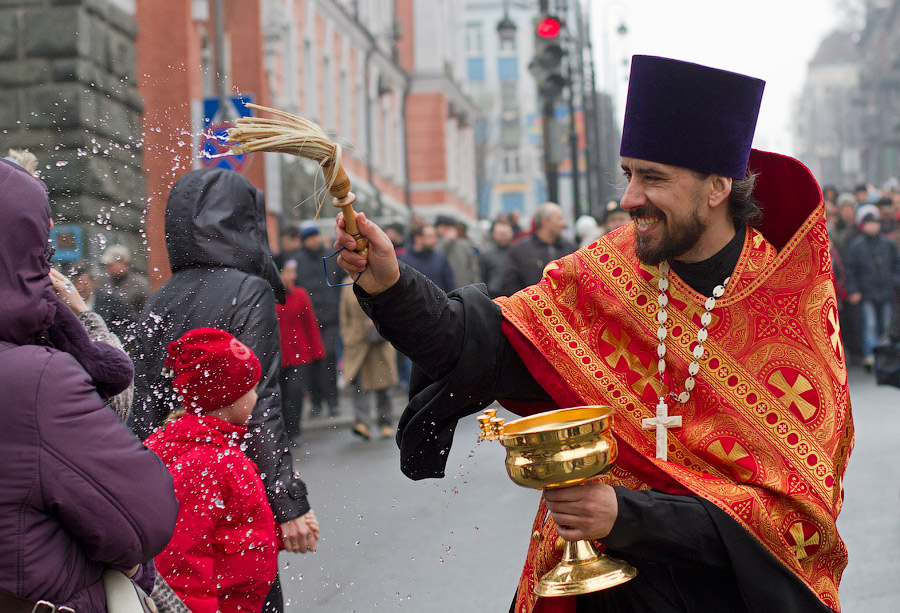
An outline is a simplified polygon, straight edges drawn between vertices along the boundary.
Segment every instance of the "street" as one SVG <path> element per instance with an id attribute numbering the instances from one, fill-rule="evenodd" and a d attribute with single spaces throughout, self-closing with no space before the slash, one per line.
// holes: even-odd
<path id="1" fill-rule="evenodd" d="M 399 471 L 399 453 L 393 437 L 364 441 L 351 434 L 349 422 L 344 421 L 336 428 L 307 428 L 302 446 L 294 449 L 295 460 L 308 486 L 310 501 L 323 529 L 317 553 L 305 556 L 280 554 L 286 611 L 316 611 L 342 613 L 400 610 L 420 612 L 507 611 L 514 595 L 540 493 L 514 485 L 505 474 L 503 448 L 499 443 L 477 442 L 478 424 L 473 416 L 460 422 L 445 479 L 412 482 Z M 398 418 L 403 401 L 399 397 L 393 407 Z"/>
<path id="2" fill-rule="evenodd" d="M 856 433 L 856 441 L 844 481 L 845 501 L 838 523 L 838 529 L 848 548 L 850 561 L 842 579 L 840 595 L 844 613 L 892 613 L 900 609 L 900 470 L 896 452 L 900 435 L 900 424 L 892 419 L 900 409 L 900 389 L 875 385 L 873 377 L 858 369 L 850 372 L 850 387 Z"/>
<path id="3" fill-rule="evenodd" d="M 346 418 L 331 426 L 324 421 L 307 428 L 302 445 L 294 449 L 296 463 L 309 487 L 310 499 L 323 529 L 317 552 L 306 556 L 282 554 L 280 559 L 287 611 L 343 613 L 398 610 L 438 613 L 507 611 L 513 596 L 539 494 L 512 484 L 504 472 L 504 451 L 498 443 L 477 442 L 477 423 L 474 416 L 460 422 L 445 479 L 412 482 L 400 473 L 398 452 L 393 439 L 360 440 L 352 435 Z M 900 421 L 885 419 L 900 408 L 900 389 L 876 386 L 871 376 L 856 368 L 850 374 L 857 443 L 845 479 L 845 504 L 837 525 L 851 556 L 841 584 L 841 600 L 844 613 L 888 613 L 900 609 L 900 472 L 894 452 L 900 432 Z M 399 416 L 402 401 L 398 397 L 394 415 Z"/>

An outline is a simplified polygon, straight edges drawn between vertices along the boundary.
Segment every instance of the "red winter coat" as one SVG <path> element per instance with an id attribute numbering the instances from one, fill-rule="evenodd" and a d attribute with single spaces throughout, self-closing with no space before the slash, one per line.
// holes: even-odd
<path id="1" fill-rule="evenodd" d="M 175 490 L 180 506 L 174 534 L 170 543 L 155 559 L 157 569 L 193 613 L 259 612 L 276 576 L 278 544 L 275 521 L 256 465 L 245 456 L 239 446 L 246 433 L 246 427 L 233 425 L 215 417 L 187 414 L 157 431 L 144 443 L 163 459 L 174 479 Z"/>
<path id="2" fill-rule="evenodd" d="M 288 367 L 308 363 L 325 357 L 325 350 L 312 304 L 307 290 L 301 287 L 288 288 L 285 305 L 277 305 L 282 355 L 282 367 Z"/>

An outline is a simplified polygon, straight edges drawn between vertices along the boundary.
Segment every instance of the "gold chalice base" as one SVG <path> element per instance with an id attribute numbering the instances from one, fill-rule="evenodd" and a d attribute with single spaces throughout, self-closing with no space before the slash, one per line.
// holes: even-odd
<path id="1" fill-rule="evenodd" d="M 544 489 L 575 485 L 597 477 L 608 470 L 617 457 L 616 441 L 610 430 L 613 408 L 604 406 L 587 406 L 546 412 L 526 417 L 501 425 L 498 439 L 507 451 L 506 466 L 510 479 L 522 486 L 537 489 Z M 565 541 L 562 561 L 541 579 L 535 590 L 538 596 L 547 597 L 585 594 L 618 585 L 635 577 L 638 571 L 625 561 L 609 557 L 599 552 L 590 541 Z"/>
<path id="2" fill-rule="evenodd" d="M 535 594 L 541 597 L 569 596 L 589 593 L 609 588 L 626 582 L 635 577 L 638 570 L 623 560 L 610 557 L 599 552 L 589 540 L 566 541 L 562 561 L 542 577 L 535 589 Z"/>

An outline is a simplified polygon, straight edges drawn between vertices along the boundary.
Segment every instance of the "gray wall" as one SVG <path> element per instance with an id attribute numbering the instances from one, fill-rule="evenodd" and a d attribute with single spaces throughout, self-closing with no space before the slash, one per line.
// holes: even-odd
<path id="1" fill-rule="evenodd" d="M 144 268 L 144 248 L 140 236 L 146 191 L 141 169 L 141 100 L 137 93 L 136 52 L 134 41 L 138 31 L 134 16 L 107 0 L 0 0 L 0 154 L 12 147 L 27 148 L 38 156 L 40 174 L 48 185 L 56 223 L 78 223 L 88 239 L 85 254 L 94 260 L 108 242 L 124 242 L 135 252 L 135 267 Z"/>

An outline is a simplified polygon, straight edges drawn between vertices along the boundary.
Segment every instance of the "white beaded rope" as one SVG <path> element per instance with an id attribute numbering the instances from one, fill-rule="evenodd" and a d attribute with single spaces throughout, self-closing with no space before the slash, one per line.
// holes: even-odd
<path id="1" fill-rule="evenodd" d="M 694 359 L 688 367 L 689 375 L 684 383 L 685 390 L 677 395 L 673 391 L 668 394 L 682 404 L 687 403 L 695 386 L 695 376 L 699 373 L 700 367 L 699 361 L 704 355 L 704 343 L 708 337 L 708 326 L 712 320 L 711 311 L 715 308 L 716 300 L 723 296 L 730 277 L 713 289 L 712 296 L 706 299 L 704 306 L 705 311 L 701 316 L 701 322 L 702 326 L 697 333 L 697 345 L 693 351 Z M 668 262 L 662 262 L 659 267 L 661 275 L 658 283 L 659 294 L 658 301 L 659 308 L 656 319 L 659 325 L 657 332 L 659 343 L 657 349 L 659 381 L 664 389 L 664 375 L 666 367 L 665 358 L 666 352 L 665 339 L 667 335 L 665 324 L 669 318 L 666 309 L 668 302 L 667 292 L 669 285 L 667 278 L 670 268 Z M 661 394 L 658 400 L 663 401 L 667 395 Z"/>

